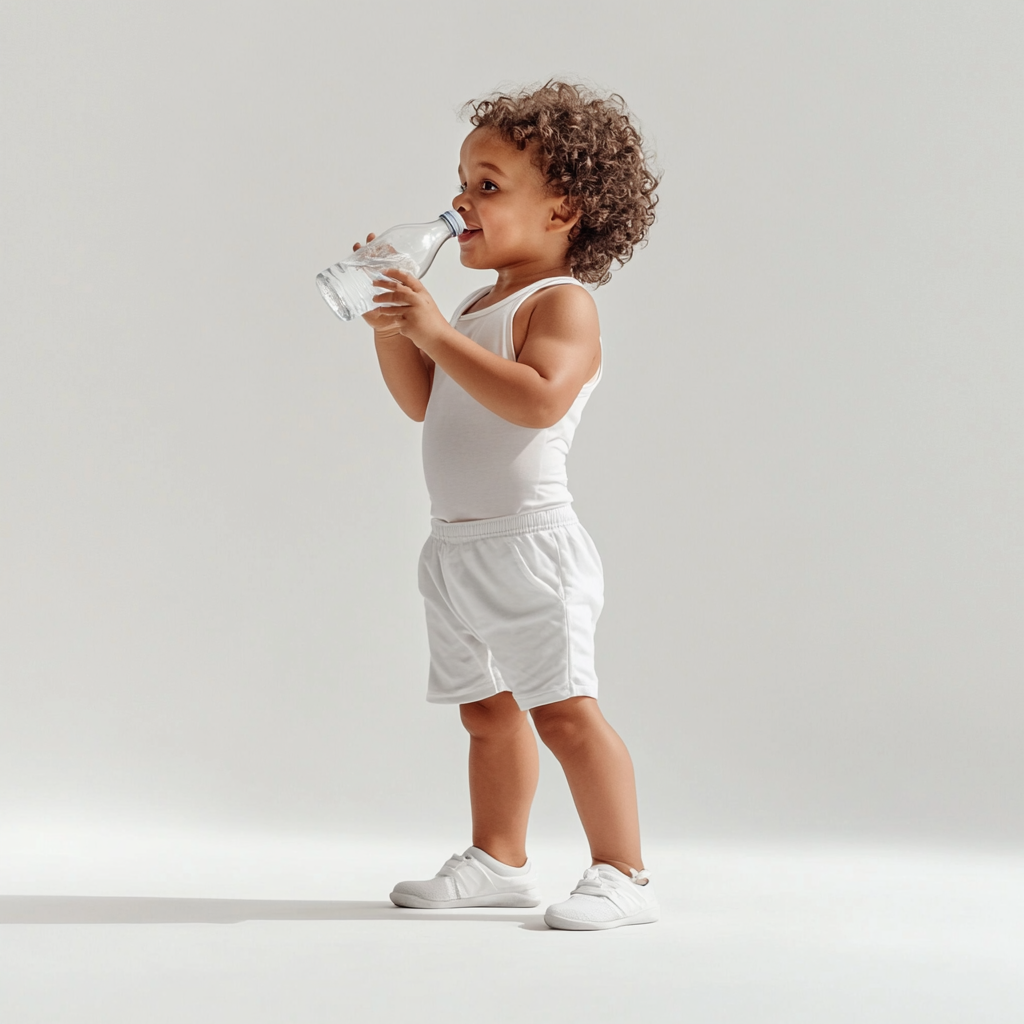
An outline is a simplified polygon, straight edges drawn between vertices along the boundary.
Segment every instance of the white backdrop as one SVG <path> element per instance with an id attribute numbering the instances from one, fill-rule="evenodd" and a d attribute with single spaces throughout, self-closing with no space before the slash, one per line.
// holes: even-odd
<path id="1" fill-rule="evenodd" d="M 1022 7 L 1016 3 L 536 3 L 499 7 L 409 3 L 187 3 L 6 3 L 0 16 L 4 153 L 0 401 L 0 816 L 7 826 L 137 825 L 468 836 L 464 738 L 455 710 L 425 704 L 426 645 L 414 564 L 429 527 L 415 425 L 386 394 L 364 325 L 341 325 L 318 297 L 312 278 L 368 231 L 436 215 L 455 194 L 460 104 L 502 86 L 570 75 L 625 96 L 665 171 L 652 242 L 599 293 L 606 372 L 578 433 L 569 472 L 577 510 L 603 553 L 608 595 L 597 641 L 605 711 L 633 751 L 647 837 L 812 835 L 987 842 L 1024 840 L 1022 436 Z M 564 783 L 547 757 L 533 831 L 548 836 L 579 830 Z M 444 309 L 488 278 L 461 268 L 451 246 L 426 279 Z"/>

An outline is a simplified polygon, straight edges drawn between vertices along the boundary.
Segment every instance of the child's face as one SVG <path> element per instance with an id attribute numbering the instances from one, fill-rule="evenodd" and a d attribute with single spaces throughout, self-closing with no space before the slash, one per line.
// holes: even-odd
<path id="1" fill-rule="evenodd" d="M 534 162 L 532 146 L 522 151 L 492 129 L 479 127 L 469 134 L 461 147 L 459 171 L 461 190 L 453 201 L 454 208 L 460 212 L 470 230 L 459 236 L 461 260 L 464 265 L 476 269 L 501 269 L 563 259 L 568 246 L 568 232 L 576 218 L 566 218 L 561 197 L 552 195 L 540 170 Z"/>

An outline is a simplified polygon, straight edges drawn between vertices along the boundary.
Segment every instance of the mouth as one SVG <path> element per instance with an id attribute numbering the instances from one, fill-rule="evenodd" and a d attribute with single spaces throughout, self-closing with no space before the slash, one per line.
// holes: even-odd
<path id="1" fill-rule="evenodd" d="M 470 241 L 481 233 L 481 229 L 473 229 L 467 228 L 465 231 L 458 235 L 457 239 L 460 245 L 464 244 Z"/>

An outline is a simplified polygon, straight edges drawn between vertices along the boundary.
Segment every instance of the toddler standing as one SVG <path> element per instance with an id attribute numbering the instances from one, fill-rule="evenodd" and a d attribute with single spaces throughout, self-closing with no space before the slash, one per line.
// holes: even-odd
<path id="1" fill-rule="evenodd" d="M 449 859 L 432 880 L 398 882 L 389 898 L 398 906 L 422 908 L 538 906 L 537 877 L 526 853 L 527 822 L 538 779 L 538 752 L 529 718 L 564 770 L 590 846 L 592 864 L 568 899 L 546 909 L 549 927 L 588 931 L 656 921 L 659 911 L 641 855 L 633 766 L 625 745 L 600 712 L 594 661 L 594 629 L 603 604 L 603 568 L 593 542 L 572 509 L 564 463 L 584 406 L 602 376 L 602 353 L 597 311 L 586 284 L 605 284 L 613 261 L 624 264 L 653 224 L 657 181 L 647 164 L 640 136 L 619 96 L 601 97 L 570 83 L 550 82 L 539 88 L 470 103 L 472 130 L 460 149 L 460 191 L 453 202 L 468 227 L 458 240 L 464 266 L 497 271 L 496 282 L 469 295 L 447 322 L 419 279 L 401 270 L 387 271 L 377 301 L 388 305 L 366 314 L 387 388 L 405 413 L 423 424 L 423 462 L 431 504 L 432 531 L 420 555 L 419 585 L 425 604 L 430 654 L 427 701 L 457 705 L 470 738 L 469 769 L 473 845 Z"/>

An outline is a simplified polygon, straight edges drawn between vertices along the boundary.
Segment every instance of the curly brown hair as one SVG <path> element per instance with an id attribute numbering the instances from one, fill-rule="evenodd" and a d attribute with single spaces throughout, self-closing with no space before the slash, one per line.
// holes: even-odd
<path id="1" fill-rule="evenodd" d="M 580 218 L 570 234 L 567 256 L 574 277 L 583 282 L 600 286 L 610 281 L 612 261 L 622 266 L 631 258 L 634 248 L 643 244 L 655 218 L 654 209 L 659 199 L 653 194 L 660 181 L 651 168 L 651 157 L 643 150 L 643 141 L 620 94 L 602 96 L 584 86 L 551 79 L 542 86 L 513 93 L 497 93 L 487 98 L 468 102 L 462 110 L 473 109 L 469 120 L 476 128 L 493 128 L 521 151 L 535 143 L 537 164 L 555 195 L 564 195 Z"/>

